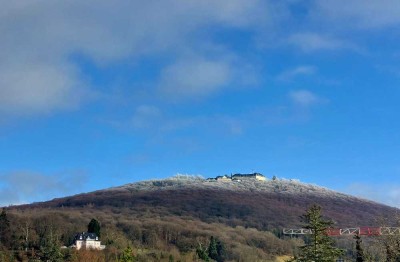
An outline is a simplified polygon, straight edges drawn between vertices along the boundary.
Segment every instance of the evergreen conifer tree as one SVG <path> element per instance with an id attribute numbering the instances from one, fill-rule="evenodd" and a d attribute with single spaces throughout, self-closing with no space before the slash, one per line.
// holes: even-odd
<path id="1" fill-rule="evenodd" d="M 123 262 L 131 262 L 135 261 L 135 257 L 134 257 L 132 248 L 128 246 L 123 252 L 120 258 L 120 261 Z"/>
<path id="2" fill-rule="evenodd" d="M 354 237 L 354 238 L 356 241 L 356 262 L 362 262 L 366 261 L 364 259 L 364 253 L 363 249 L 361 245 L 362 241 L 360 236 L 357 233 Z"/>
<path id="3" fill-rule="evenodd" d="M 100 236 L 100 228 L 101 230 L 100 224 L 96 219 L 92 219 L 88 225 L 88 233 L 94 233 L 100 238 L 101 234 Z"/>
<path id="4" fill-rule="evenodd" d="M 291 261 L 302 262 L 331 262 L 338 258 L 339 256 L 343 255 L 343 251 L 335 247 L 333 241 L 326 233 L 328 228 L 330 228 L 333 224 L 331 221 L 323 219 L 321 213 L 321 206 L 314 205 L 307 210 L 305 215 L 302 216 L 302 218 L 307 224 L 304 228 L 311 229 L 312 233 L 310 239 L 310 243 L 300 248 L 300 255 Z"/>
<path id="5" fill-rule="evenodd" d="M 41 239 L 39 255 L 42 261 L 60 262 L 64 261 L 62 251 L 61 253 L 60 243 L 57 234 L 56 235 L 52 226 L 49 226 L 46 235 Z"/>
<path id="6" fill-rule="evenodd" d="M 218 262 L 220 262 L 224 261 L 225 252 L 225 248 L 222 242 L 218 239 L 212 236 L 210 238 L 210 242 L 208 250 L 208 257 Z"/>
<path id="7" fill-rule="evenodd" d="M 4 207 L 0 215 L 0 247 L 2 246 L 8 248 L 10 247 L 11 241 L 11 235 L 10 222 L 6 213 L 6 211 Z"/>
<path id="8" fill-rule="evenodd" d="M 218 256 L 217 246 L 217 242 L 215 238 L 212 235 L 210 238 L 210 242 L 208 250 L 208 256 L 213 259 L 216 259 Z"/>

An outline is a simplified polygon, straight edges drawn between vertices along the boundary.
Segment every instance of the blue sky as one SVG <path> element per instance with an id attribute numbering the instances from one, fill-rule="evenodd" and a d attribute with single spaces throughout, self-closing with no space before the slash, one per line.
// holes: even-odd
<path id="1" fill-rule="evenodd" d="M 299 1 L 235 0 L 95 1 L 40 1 L 1 1 L 0 26 L 0 205 L 27 203 L 149 179 L 169 177 L 178 173 L 199 174 L 208 177 L 239 172 L 260 172 L 270 177 L 293 178 L 400 207 L 400 124 L 398 120 L 400 91 L 400 31 L 400 2 L 393 0 L 355 0 Z"/>

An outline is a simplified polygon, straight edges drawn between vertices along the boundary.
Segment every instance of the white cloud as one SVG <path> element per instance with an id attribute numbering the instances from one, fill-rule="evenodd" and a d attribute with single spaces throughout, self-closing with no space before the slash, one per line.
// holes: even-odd
<path id="1" fill-rule="evenodd" d="M 374 0 L 354 0 L 350 1 L 342 0 L 328 0 L 324 1 L 315 1 L 316 7 L 314 10 L 314 15 L 320 20 L 332 22 L 337 25 L 345 25 L 344 29 L 357 27 L 358 28 L 379 28 L 391 26 L 398 26 L 400 23 L 400 2 L 396 0 L 382 0 L 378 1 Z"/>
<path id="2" fill-rule="evenodd" d="M 160 87 L 163 93 L 171 97 L 176 98 L 200 97 L 217 92 L 226 87 L 231 79 L 231 65 L 227 62 L 223 60 L 214 60 L 198 58 L 191 58 L 182 60 L 164 69 L 162 73 Z"/>
<path id="3" fill-rule="evenodd" d="M 82 55 L 99 66 L 105 66 L 123 60 L 135 60 L 138 56 L 166 53 L 171 56 L 180 56 L 182 50 L 198 49 L 199 46 L 213 45 L 211 38 L 204 38 L 200 31 L 208 27 L 222 27 L 254 29 L 266 23 L 270 18 L 268 7 L 269 3 L 261 0 L 226 0 L 214 1 L 210 0 L 200 1 L 193 0 L 133 1 L 123 0 L 111 2 L 100 0 L 54 2 L 49 0 L 24 2 L 16 1 L 1 1 L 0 20 L 0 34 L 2 38 L 0 45 L 0 111 L 4 113 L 33 114 L 63 110 L 78 106 L 85 100 L 89 83 L 79 74 L 79 65 L 72 57 L 77 54 Z M 224 83 L 230 67 L 222 62 L 199 59 L 196 64 L 188 65 L 186 72 L 194 74 L 203 84 L 203 92 L 190 79 L 172 79 L 170 84 L 179 84 L 188 86 L 185 92 L 203 93 L 212 92 Z M 179 76 L 179 64 L 164 71 L 165 77 Z M 201 77 L 210 77 L 207 81 Z M 220 75 L 211 71 L 217 70 Z M 199 56 L 205 55 L 200 52 Z"/>
<path id="4" fill-rule="evenodd" d="M 70 194 L 80 193 L 80 191 L 85 183 L 87 178 L 85 174 L 81 172 L 72 172 L 57 174 L 51 176 L 29 171 L 17 171 L 0 175 L 1 182 L 0 185 L 0 194 L 2 197 L 0 200 L 0 206 L 4 206 L 12 204 L 17 204 L 30 203 L 34 201 L 41 201 L 48 200 L 55 197 L 61 197 Z"/>
<path id="5" fill-rule="evenodd" d="M 326 100 L 311 92 L 312 91 L 304 90 L 295 90 L 297 91 L 292 91 L 289 93 L 289 97 L 292 101 L 294 103 L 299 106 L 303 107 L 307 107 L 324 102 Z"/>
<path id="6" fill-rule="evenodd" d="M 240 81 L 253 83 L 257 81 L 257 75 L 243 74 L 241 79 L 236 78 L 240 64 L 225 57 L 229 50 L 220 42 L 214 41 L 209 29 L 232 28 L 255 32 L 262 28 L 269 28 L 259 35 L 266 44 L 283 43 L 275 38 L 287 33 L 282 32 L 281 23 L 294 22 L 290 17 L 290 7 L 292 1 L 277 2 L 258 0 L 193 0 L 137 1 L 119 0 L 111 2 L 102 0 L 73 1 L 63 1 L 37 0 L 28 2 L 14 1 L 1 1 L 0 20 L 0 34 L 3 38 L 0 42 L 0 113 L 29 114 L 40 114 L 79 107 L 87 99 L 90 92 L 90 82 L 83 77 L 79 70 L 79 59 L 72 59 L 80 55 L 99 66 L 107 66 L 122 61 L 137 62 L 139 57 L 148 56 L 166 57 L 170 61 L 178 60 L 175 64 L 167 64 L 166 68 L 162 68 L 161 90 L 170 95 L 188 97 L 199 97 L 218 92 L 232 82 Z M 338 28 L 345 30 L 353 24 L 366 27 L 396 26 L 400 21 L 400 4 L 395 0 L 356 0 L 352 1 L 336 0 L 327 0 L 306 4 L 311 17 L 307 16 L 300 23 L 314 29 L 316 23 L 329 21 Z M 334 29 L 330 35 L 316 32 L 300 32 L 284 37 L 288 43 L 306 52 L 323 50 L 358 49 L 348 38 L 338 37 Z M 282 78 L 311 73 L 312 70 L 298 68 L 297 71 L 283 73 Z M 197 57 L 197 61 L 189 61 L 185 57 L 186 52 L 195 52 Z M 256 72 L 249 62 L 249 71 Z M 210 48 L 215 54 L 209 56 Z"/>
<path id="7" fill-rule="evenodd" d="M 288 42 L 291 44 L 299 48 L 304 52 L 310 52 L 324 50 L 328 50 L 351 49 L 355 50 L 357 49 L 354 45 L 342 40 L 320 34 L 318 33 L 305 32 L 303 33 L 297 33 L 290 36 L 289 35 Z"/>
<path id="8" fill-rule="evenodd" d="M 312 66 L 302 65 L 304 66 L 299 66 L 295 68 L 285 71 L 281 73 L 277 76 L 277 79 L 281 81 L 290 81 L 294 78 L 304 75 L 312 75 L 316 73 L 317 69 L 316 67 Z"/>
<path id="9" fill-rule="evenodd" d="M 0 113 L 15 114 L 47 113 L 56 109 L 71 109 L 77 106 L 84 97 L 88 98 L 89 91 L 84 87 L 73 68 L 66 66 L 57 67 L 56 65 L 46 64 L 20 64 L 3 66 L 0 70 Z"/>

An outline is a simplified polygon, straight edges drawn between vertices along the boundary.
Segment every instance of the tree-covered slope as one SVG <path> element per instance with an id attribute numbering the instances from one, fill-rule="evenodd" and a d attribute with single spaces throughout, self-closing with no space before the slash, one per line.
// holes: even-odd
<path id="1" fill-rule="evenodd" d="M 325 188 L 290 180 L 277 180 L 260 181 L 254 180 L 244 181 L 209 181 L 198 178 L 184 178 L 180 177 L 162 180 L 145 181 L 93 192 L 20 207 L 25 208 L 41 207 L 50 208 L 72 208 L 90 206 L 98 208 L 128 208 L 137 212 L 146 212 L 151 211 L 160 215 L 171 215 L 193 217 L 206 222 L 222 222 L 231 226 L 237 225 L 265 230 L 286 227 L 300 226 L 299 216 L 312 204 L 317 204 L 323 207 L 324 213 L 335 221 L 338 226 L 357 226 L 364 225 L 377 226 L 381 217 L 391 217 L 399 210 L 385 205 L 336 192 Z"/>
<path id="2" fill-rule="evenodd" d="M 105 252 L 95 254 L 105 257 L 105 261 L 115 261 L 110 258 L 120 257 L 123 249 L 129 246 L 133 247 L 138 261 L 168 261 L 171 256 L 180 261 L 199 261 L 196 251 L 210 243 L 210 238 L 214 237 L 223 244 L 225 250 L 224 261 L 274 261 L 279 256 L 292 255 L 303 242 L 299 239 L 281 236 L 283 227 L 302 227 L 300 217 L 311 205 L 316 204 L 322 207 L 323 215 L 333 220 L 336 226 L 354 227 L 367 225 L 378 226 L 384 218 L 394 219 L 398 209 L 370 201 L 343 194 L 324 188 L 295 181 L 278 179 L 263 181 L 250 180 L 246 181 L 210 181 L 194 177 L 177 177 L 172 179 L 145 181 L 44 202 L 6 208 L 10 215 L 14 238 L 11 249 L 20 250 L 27 246 L 40 253 L 41 244 L 49 232 L 57 237 L 59 244 L 70 245 L 76 232 L 85 231 L 88 223 L 93 218 L 100 222 L 102 240 L 107 246 Z M 24 228 L 30 228 L 29 239 L 21 242 L 26 237 Z M 352 249 L 351 241 L 344 243 L 342 247 Z"/>

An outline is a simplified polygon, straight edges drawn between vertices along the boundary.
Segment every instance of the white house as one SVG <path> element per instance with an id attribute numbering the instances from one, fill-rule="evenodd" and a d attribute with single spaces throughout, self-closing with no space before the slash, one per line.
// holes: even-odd
<path id="1" fill-rule="evenodd" d="M 101 242 L 98 237 L 95 233 L 91 233 L 83 232 L 82 233 L 78 233 L 75 238 L 75 242 L 73 246 L 71 247 L 75 247 L 78 251 L 79 250 L 82 248 L 88 249 L 101 250 L 105 249 L 105 245 L 101 245 Z"/>

